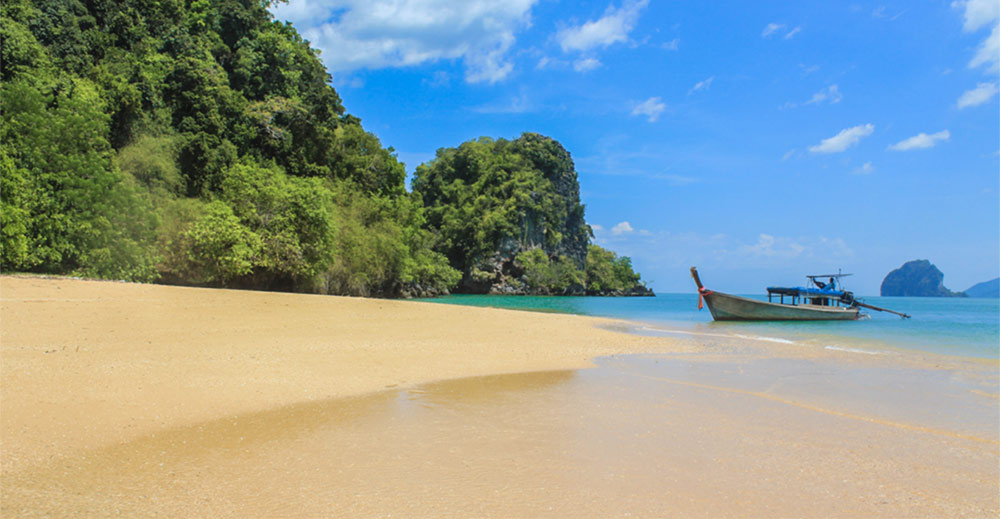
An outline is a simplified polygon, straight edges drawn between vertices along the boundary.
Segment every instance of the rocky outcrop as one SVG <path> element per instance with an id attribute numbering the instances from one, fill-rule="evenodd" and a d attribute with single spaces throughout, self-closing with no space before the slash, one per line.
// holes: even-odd
<path id="1" fill-rule="evenodd" d="M 570 153 L 554 139 L 534 133 L 525 133 L 515 140 L 483 138 L 466 142 L 455 148 L 439 149 L 434 160 L 418 167 L 412 182 L 413 191 L 426 206 L 426 227 L 438 237 L 435 249 L 447 257 L 451 266 L 463 273 L 455 292 L 488 294 L 593 295 L 578 281 L 567 283 L 567 276 L 555 276 L 558 281 L 538 283 L 539 276 L 525 274 L 538 271 L 519 264 L 519 254 L 540 250 L 559 272 L 578 271 L 581 275 L 568 277 L 582 282 L 593 231 L 585 221 L 576 171 Z M 627 290 L 619 290 L 613 295 L 646 295 L 652 292 L 641 284 Z"/>
<path id="2" fill-rule="evenodd" d="M 489 294 L 496 295 L 547 295 L 570 296 L 592 296 L 615 297 L 652 297 L 656 295 L 653 290 L 639 283 L 630 289 L 622 290 L 587 290 L 581 285 L 574 285 L 563 291 L 557 292 L 542 290 L 532 290 L 523 284 L 515 280 L 512 282 L 502 283 L 495 286 L 490 290 Z"/>
<path id="3" fill-rule="evenodd" d="M 622 290 L 615 290 L 587 291 L 587 295 L 595 296 L 618 297 L 651 297 L 656 295 L 653 290 L 641 284 L 637 284 L 630 289 Z"/>
<path id="4" fill-rule="evenodd" d="M 410 283 L 400 286 L 398 293 L 399 297 L 407 299 L 416 298 L 429 298 L 449 295 L 450 293 L 448 289 L 426 285 L 422 285 L 418 283 Z"/>
<path id="5" fill-rule="evenodd" d="M 880 292 L 882 296 L 929 297 L 966 297 L 965 293 L 951 291 L 943 286 L 943 273 L 927 260 L 914 260 L 906 263 L 899 268 L 892 271 L 885 277 L 882 283 Z"/>
<path id="6" fill-rule="evenodd" d="M 992 280 L 979 283 L 964 291 L 969 297 L 982 298 L 1000 298 L 1000 278 L 996 278 Z"/>
<path id="7" fill-rule="evenodd" d="M 519 253 L 535 248 L 540 248 L 553 258 L 561 256 L 569 257 L 581 270 L 585 264 L 591 231 L 584 219 L 584 208 L 580 202 L 579 185 L 573 162 L 568 151 L 555 140 L 538 134 L 526 133 L 510 144 L 510 148 L 524 158 L 530 168 L 547 181 L 540 183 L 543 188 L 530 192 L 530 202 L 526 200 L 519 208 L 521 215 L 517 231 L 500 238 L 497 248 L 468 267 L 460 286 L 467 291 L 501 294 L 527 293 L 537 295 L 584 295 L 583 286 L 576 290 L 572 287 L 559 294 L 543 294 L 536 291 L 527 291 L 518 281 L 520 274 L 514 260 Z M 554 240 L 550 234 L 561 237 Z"/>

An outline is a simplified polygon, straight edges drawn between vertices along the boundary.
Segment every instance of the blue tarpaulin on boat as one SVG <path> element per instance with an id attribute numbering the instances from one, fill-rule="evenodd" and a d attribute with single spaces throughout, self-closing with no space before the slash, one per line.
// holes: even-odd
<path id="1" fill-rule="evenodd" d="M 775 294 L 792 295 L 813 297 L 814 296 L 823 296 L 837 298 L 844 296 L 845 292 L 840 290 L 836 290 L 802 287 L 767 287 L 767 292 Z"/>

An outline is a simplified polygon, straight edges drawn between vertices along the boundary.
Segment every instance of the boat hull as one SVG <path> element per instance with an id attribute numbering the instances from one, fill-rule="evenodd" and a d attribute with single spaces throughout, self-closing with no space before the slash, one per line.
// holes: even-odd
<path id="1" fill-rule="evenodd" d="M 859 314 L 859 308 L 832 307 L 805 304 L 801 305 L 789 305 L 772 303 L 755 300 L 718 292 L 709 292 L 704 295 L 704 299 L 714 319 L 718 321 L 776 321 L 780 320 L 795 321 L 856 320 Z"/>

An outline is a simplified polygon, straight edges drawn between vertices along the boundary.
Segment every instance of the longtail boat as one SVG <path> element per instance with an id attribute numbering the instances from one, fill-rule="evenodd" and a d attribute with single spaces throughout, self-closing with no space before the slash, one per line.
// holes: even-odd
<path id="1" fill-rule="evenodd" d="M 905 319 L 911 317 L 906 314 L 866 304 L 856 299 L 853 293 L 839 288 L 840 279 L 852 274 L 831 274 L 806 276 L 814 286 L 806 287 L 767 287 L 768 302 L 757 300 L 706 289 L 702 284 L 696 267 L 691 267 L 691 274 L 698 288 L 699 299 L 698 308 L 702 309 L 707 304 L 714 320 L 719 321 L 836 320 L 856 320 L 866 316 L 859 311 L 864 308 L 896 314 Z"/>

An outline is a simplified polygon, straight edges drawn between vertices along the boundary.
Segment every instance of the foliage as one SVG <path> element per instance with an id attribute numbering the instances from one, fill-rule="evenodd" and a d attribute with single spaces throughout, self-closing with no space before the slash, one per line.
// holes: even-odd
<path id="1" fill-rule="evenodd" d="M 254 284 L 267 286 L 281 279 L 287 284 L 310 279 L 325 266 L 332 243 L 332 224 L 329 212 L 332 201 L 330 192 L 323 188 L 319 179 L 287 177 L 280 169 L 263 167 L 251 162 L 234 165 L 226 171 L 221 181 L 220 198 L 230 207 L 242 225 L 258 238 L 261 244 L 260 250 L 252 257 L 252 267 L 259 280 Z"/>
<path id="2" fill-rule="evenodd" d="M 334 186 L 337 229 L 334 248 L 337 252 L 331 265 L 319 278 L 324 292 L 366 296 L 394 294 L 408 284 L 441 289 L 454 286 L 460 276 L 459 272 L 449 266 L 444 256 L 432 250 L 433 237 L 429 231 L 422 229 L 423 208 L 419 202 L 408 196 L 397 197 L 379 196 L 369 198 L 358 196 L 357 186 L 342 181 Z"/>
<path id="3" fill-rule="evenodd" d="M 519 253 L 516 259 L 525 271 L 522 278 L 529 288 L 537 292 L 562 294 L 574 286 L 582 286 L 584 279 L 583 272 L 577 268 L 573 262 L 565 256 L 559 256 L 552 260 L 540 247 Z"/>
<path id="4" fill-rule="evenodd" d="M 579 201 L 579 188 L 571 156 L 558 142 L 538 134 L 526 133 L 514 141 L 484 138 L 463 143 L 459 147 L 438 150 L 435 160 L 418 167 L 413 180 L 413 189 L 427 204 L 427 226 L 440 236 L 439 250 L 447 256 L 452 266 L 464 272 L 461 288 L 471 291 L 490 291 L 505 283 L 518 292 L 523 285 L 529 293 L 555 294 L 584 292 L 595 294 L 629 291 L 639 283 L 639 275 L 633 272 L 630 259 L 590 244 L 591 230 L 584 220 L 584 207 Z"/>
<path id="5" fill-rule="evenodd" d="M 161 197 L 167 197 L 176 196 L 183 192 L 184 181 L 177 163 L 177 147 L 176 138 L 168 137 L 156 137 L 149 135 L 144 135 L 120 150 L 117 156 L 117 162 L 122 171 L 130 175 L 153 193 Z"/>
<path id="6" fill-rule="evenodd" d="M 482 138 L 464 143 L 458 147 L 439 150 L 434 161 L 418 167 L 412 183 L 414 192 L 420 195 L 427 206 L 428 225 L 440 236 L 439 250 L 447 256 L 452 266 L 463 271 L 471 284 L 489 278 L 489 262 L 498 260 L 510 264 L 518 252 L 540 248 L 544 254 L 555 257 L 565 257 L 578 268 L 582 268 L 590 231 L 583 218 L 583 207 L 579 202 L 579 188 L 570 155 L 555 140 L 527 132 L 516 140 Z"/>
<path id="7" fill-rule="evenodd" d="M 129 280 L 380 296 L 447 291 L 464 279 L 489 286 L 503 270 L 520 272 L 536 290 L 560 292 L 583 283 L 589 233 L 570 154 L 551 138 L 528 133 L 513 141 L 482 139 L 439 151 L 436 160 L 417 169 L 413 194 L 405 189 L 406 171 L 395 155 L 344 108 L 316 51 L 288 24 L 274 21 L 267 10 L 271 0 L 8 0 L 0 4 L 0 260 L 1 270 L 72 274 Z"/>
<path id="8" fill-rule="evenodd" d="M 417 284 L 441 291 L 455 284 L 458 274 L 433 247 L 436 237 L 425 229 L 421 201 L 405 192 L 403 165 L 355 117 L 347 115 L 317 54 L 292 26 L 272 20 L 266 1 L 100 0 L 9 0 L 0 6 L 3 129 L 0 162 L 2 196 L 0 269 L 14 270 L 214 285 L 363 294 L 395 295 L 402 287 Z"/>
<path id="9" fill-rule="evenodd" d="M 634 272 L 629 257 L 619 257 L 613 252 L 591 243 L 588 248 L 585 273 L 586 284 L 588 292 L 597 292 L 624 291 L 630 289 L 638 284 L 640 280 L 640 275 Z"/>
<path id="10" fill-rule="evenodd" d="M 71 272 L 100 277 L 148 280 L 156 277 L 151 245 L 156 222 L 147 200 L 136 192 L 135 186 L 116 167 L 106 138 L 108 120 L 93 84 L 83 79 L 65 79 L 40 87 L 18 80 L 4 83 L 0 89 L 0 108 L 4 122 L 0 134 L 0 152 L 3 156 L 3 270 L 28 270 L 52 273 Z"/>
<path id="11" fill-rule="evenodd" d="M 32 227 L 30 206 L 33 190 L 29 172 L 16 166 L 13 159 L 8 156 L 5 149 L 0 148 L 0 193 L 4 194 L 0 200 L 0 214 L 3 218 L 0 222 L 0 264 L 6 267 L 32 268 L 40 263 L 39 258 L 28 250 L 33 238 L 30 233 Z"/>
<path id="12" fill-rule="evenodd" d="M 235 278 L 250 274 L 254 266 L 254 258 L 260 254 L 262 247 L 262 242 L 259 236 L 248 229 L 225 203 L 217 201 L 208 204 L 205 213 L 184 232 L 182 239 L 186 262 L 179 267 L 186 280 L 195 283 L 218 283 L 224 285 Z"/>

